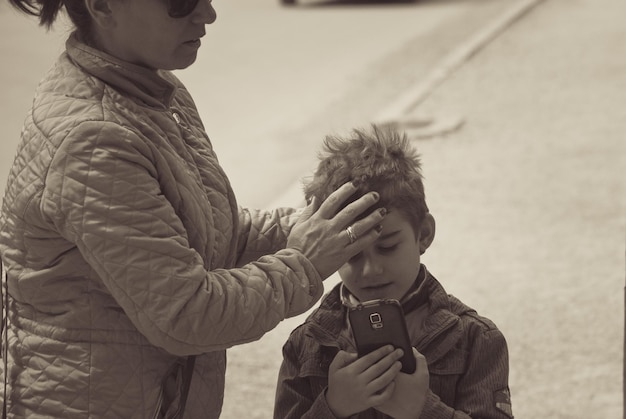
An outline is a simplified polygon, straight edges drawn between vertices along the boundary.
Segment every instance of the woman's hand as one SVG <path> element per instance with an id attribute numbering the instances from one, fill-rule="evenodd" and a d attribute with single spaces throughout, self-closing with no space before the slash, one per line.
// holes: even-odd
<path id="1" fill-rule="evenodd" d="M 360 215 L 377 202 L 379 197 L 376 192 L 367 193 L 341 210 L 337 212 L 346 199 L 353 195 L 356 189 L 352 183 L 348 182 L 331 194 L 321 205 L 315 199 L 306 207 L 299 219 L 292 229 L 287 241 L 286 247 L 296 249 L 306 256 L 316 268 L 321 277 L 325 279 L 336 271 L 352 257 L 374 242 L 379 236 L 381 229 L 380 224 L 386 212 L 383 208 L 373 212 L 359 221 L 355 221 Z"/>
<path id="2" fill-rule="evenodd" d="M 372 352 L 360 358 L 354 353 L 339 351 L 331 363 L 329 370 L 329 380 L 326 398 L 329 407 L 335 416 L 340 418 L 347 417 L 383 403 L 391 397 L 394 389 L 393 383 L 401 368 L 399 360 L 402 355 L 402 350 L 394 349 L 390 344 Z"/>

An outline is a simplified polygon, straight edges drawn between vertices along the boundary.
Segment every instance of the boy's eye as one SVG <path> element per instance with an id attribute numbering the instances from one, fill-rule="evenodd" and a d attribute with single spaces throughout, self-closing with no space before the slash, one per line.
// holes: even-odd
<path id="1" fill-rule="evenodd" d="M 382 253 L 388 253 L 394 251 L 397 247 L 398 245 L 396 244 L 392 244 L 394 245 L 382 245 L 378 246 L 378 250 Z"/>

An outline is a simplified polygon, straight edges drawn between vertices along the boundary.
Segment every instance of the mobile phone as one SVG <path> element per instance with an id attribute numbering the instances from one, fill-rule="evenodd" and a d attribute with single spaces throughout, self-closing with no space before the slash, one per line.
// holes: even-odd
<path id="1" fill-rule="evenodd" d="M 397 299 L 379 299 L 365 302 L 349 309 L 348 315 L 359 358 L 383 346 L 390 344 L 397 348 L 402 348 L 404 353 L 401 359 L 402 367 L 401 371 L 408 374 L 415 373 L 416 364 L 409 337 L 403 310 Z"/>

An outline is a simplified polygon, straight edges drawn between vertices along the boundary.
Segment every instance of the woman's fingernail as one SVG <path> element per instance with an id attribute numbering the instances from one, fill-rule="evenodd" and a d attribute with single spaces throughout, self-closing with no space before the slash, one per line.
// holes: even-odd
<path id="1" fill-rule="evenodd" d="M 386 208 L 383 207 L 379 209 L 379 213 L 384 217 L 387 213 L 387 212 Z"/>
<path id="2" fill-rule="evenodd" d="M 375 229 L 379 234 L 382 231 L 383 227 L 383 226 L 379 224 L 379 225 L 376 226 Z"/>
<path id="3" fill-rule="evenodd" d="M 372 192 L 372 196 L 378 201 L 379 198 L 379 194 L 376 192 Z"/>

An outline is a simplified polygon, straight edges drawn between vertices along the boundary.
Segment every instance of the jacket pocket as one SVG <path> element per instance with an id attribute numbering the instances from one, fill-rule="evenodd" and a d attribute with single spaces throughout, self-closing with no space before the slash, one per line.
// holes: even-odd
<path id="1" fill-rule="evenodd" d="M 429 365 L 430 383 L 430 388 L 446 405 L 453 406 L 456 398 L 456 390 L 457 384 L 460 378 L 467 370 L 467 352 L 460 349 L 452 349 L 443 357 Z"/>
<path id="2" fill-rule="evenodd" d="M 311 357 L 302 363 L 299 371 L 298 376 L 305 379 L 310 384 L 311 392 L 316 396 L 323 392 L 328 384 L 328 371 L 333 358 L 329 354 L 325 354 L 323 350 L 321 353 Z"/>
<path id="3" fill-rule="evenodd" d="M 154 417 L 160 419 L 172 419 L 177 418 L 180 407 L 182 383 L 183 381 L 183 374 L 185 363 L 185 358 L 180 358 L 169 368 L 162 382 L 158 406 Z"/>

